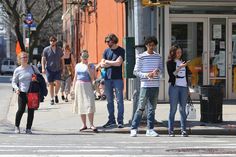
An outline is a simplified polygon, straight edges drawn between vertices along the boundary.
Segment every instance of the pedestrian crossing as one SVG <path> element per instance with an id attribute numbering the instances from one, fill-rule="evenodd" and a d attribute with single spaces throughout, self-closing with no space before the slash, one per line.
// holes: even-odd
<path id="1" fill-rule="evenodd" d="M 68 156 L 72 157 L 77 156 L 80 154 L 80 156 L 86 157 L 90 156 L 91 157 L 101 157 L 99 156 L 106 157 L 111 156 L 111 155 L 115 157 L 130 157 L 137 156 L 137 155 L 141 157 L 158 157 L 162 156 L 164 157 L 166 156 L 171 157 L 180 156 L 177 154 L 159 154 L 159 149 L 163 149 L 163 150 L 167 147 L 165 146 L 127 146 L 123 149 L 119 147 L 111 146 L 89 146 L 63 145 L 58 146 L 46 145 L 37 146 L 25 145 L 0 145 L 0 156 L 9 157 L 26 157 L 30 156 L 32 157 L 37 156 L 60 157 L 64 157 Z M 189 154 L 189 153 L 182 154 L 180 155 L 184 157 L 187 156 L 200 156 L 202 155 L 211 157 L 218 156 L 216 157 L 227 156 L 233 156 L 235 157 L 235 152 L 233 153 L 227 152 L 227 149 L 231 150 L 235 150 L 236 149 L 236 145 L 235 144 L 233 145 L 229 144 L 225 146 L 219 145 L 207 147 L 208 146 L 200 146 L 178 147 L 174 148 L 177 149 L 193 149 L 225 149 L 227 153 L 217 154 L 210 154 L 193 153 Z M 152 153 L 155 149 L 157 154 L 149 154 L 145 154 L 145 149 L 150 151 Z M 131 155 L 134 153 L 135 151 L 135 155 Z M 121 155 L 116 155 L 116 154 L 120 154 Z"/>
<path id="2" fill-rule="evenodd" d="M 136 138 L 129 137 L 127 134 L 100 134 L 95 136 L 84 134 L 86 135 L 56 135 L 56 137 L 51 136 L 39 135 L 25 136 L 27 135 L 8 135 L 4 138 L 0 134 L 0 156 L 9 157 L 34 157 L 38 156 L 57 157 L 75 157 L 79 156 L 86 157 L 109 157 L 107 156 L 120 157 L 122 156 L 133 157 L 137 156 L 142 157 L 175 157 L 179 156 L 188 157 L 202 156 L 213 157 L 219 157 L 223 156 L 234 157 L 236 156 L 236 146 L 234 138 L 207 138 L 196 136 L 192 136 L 187 138 L 177 137 L 172 138 L 165 135 L 161 137 L 146 137 L 141 135 Z"/>

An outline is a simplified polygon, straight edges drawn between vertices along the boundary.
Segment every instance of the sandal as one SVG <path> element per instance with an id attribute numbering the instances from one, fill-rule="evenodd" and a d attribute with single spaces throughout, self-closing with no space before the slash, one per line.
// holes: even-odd
<path id="1" fill-rule="evenodd" d="M 91 128 L 93 132 L 98 133 L 98 131 L 96 127 L 90 127 L 90 130 Z"/>
<path id="2" fill-rule="evenodd" d="M 81 127 L 79 131 L 82 131 L 87 129 L 87 127 L 83 127 L 82 129 Z"/>

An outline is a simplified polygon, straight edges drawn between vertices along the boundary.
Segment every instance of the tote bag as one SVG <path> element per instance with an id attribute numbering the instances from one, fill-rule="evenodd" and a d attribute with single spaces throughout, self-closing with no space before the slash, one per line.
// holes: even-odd
<path id="1" fill-rule="evenodd" d="M 39 96 L 40 85 L 39 82 L 37 80 L 37 76 L 36 74 L 32 74 L 32 79 L 30 83 L 29 89 L 27 95 L 27 104 L 29 109 L 38 109 L 39 107 L 39 101 L 40 103 Z"/>
<path id="2" fill-rule="evenodd" d="M 29 109 L 38 109 L 39 107 L 39 93 L 35 92 L 36 93 L 31 92 L 33 93 L 29 93 L 27 94 L 28 102 L 27 104 Z"/>
<path id="3" fill-rule="evenodd" d="M 188 101 L 186 107 L 186 111 L 187 119 L 196 119 L 196 109 L 193 104 L 192 100 L 190 96 L 188 96 Z"/>

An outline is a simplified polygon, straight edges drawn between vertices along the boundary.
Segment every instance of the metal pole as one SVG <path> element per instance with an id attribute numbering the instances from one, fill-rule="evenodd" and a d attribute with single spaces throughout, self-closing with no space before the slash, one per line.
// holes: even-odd
<path id="1" fill-rule="evenodd" d="M 135 53 L 136 57 L 141 53 L 142 53 L 144 49 L 141 47 L 139 46 L 143 44 L 144 35 L 143 37 L 143 9 L 141 5 L 141 1 L 139 0 L 134 0 L 134 23 L 135 45 Z M 131 118 L 132 120 L 135 112 L 136 112 L 138 104 L 139 98 L 140 85 L 140 81 L 139 78 L 135 78 L 137 79 L 134 79 L 134 87 L 135 89 L 133 95 L 133 113 Z"/>
<path id="2" fill-rule="evenodd" d="M 30 55 L 30 24 L 28 24 L 28 37 L 29 43 L 28 48 L 28 52 Z"/>

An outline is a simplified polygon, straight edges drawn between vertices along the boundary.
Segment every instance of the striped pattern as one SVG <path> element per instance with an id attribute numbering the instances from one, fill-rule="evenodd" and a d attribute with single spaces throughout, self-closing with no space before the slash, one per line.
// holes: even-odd
<path id="1" fill-rule="evenodd" d="M 141 87 L 159 87 L 160 85 L 160 81 L 159 83 L 160 77 L 161 76 L 158 76 L 153 79 L 148 79 L 147 76 L 148 73 L 154 71 L 155 69 L 159 69 L 160 73 L 162 73 L 163 67 L 162 58 L 159 54 L 159 53 L 154 52 L 154 54 L 148 54 L 147 51 L 146 51 L 141 54 L 138 55 L 136 59 L 136 62 L 134 70 L 134 75 L 137 75 L 135 76 L 140 77 L 141 85 Z"/>

